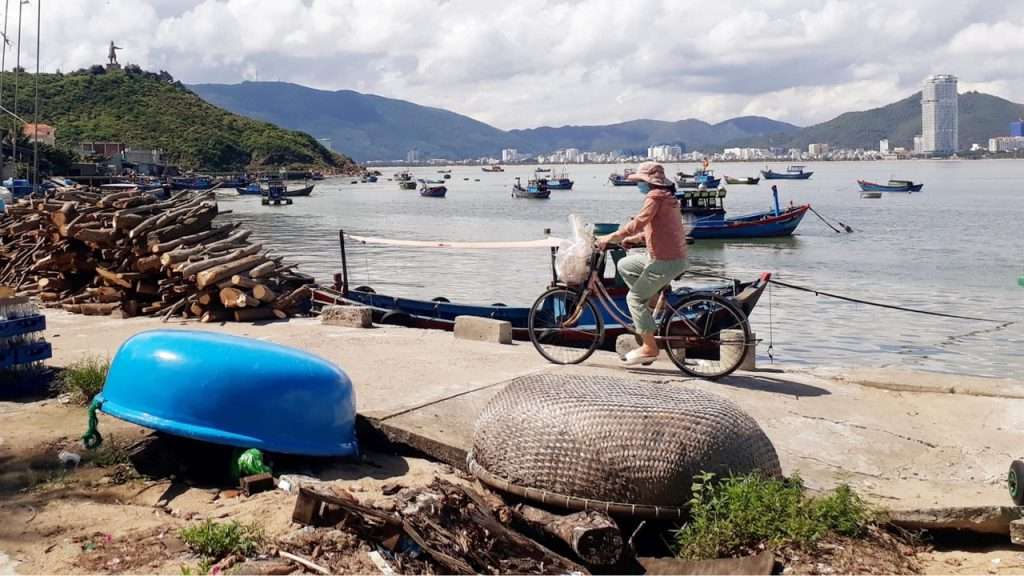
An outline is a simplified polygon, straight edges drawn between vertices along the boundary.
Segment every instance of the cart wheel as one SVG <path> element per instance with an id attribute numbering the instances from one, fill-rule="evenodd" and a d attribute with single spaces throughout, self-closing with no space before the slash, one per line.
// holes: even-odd
<path id="1" fill-rule="evenodd" d="M 354 289 L 354 291 L 367 293 L 374 294 L 375 290 L 368 286 L 359 286 Z"/>
<path id="2" fill-rule="evenodd" d="M 407 314 L 400 312 L 388 312 L 381 318 L 381 323 L 391 325 L 406 327 L 411 327 L 413 323 L 412 317 Z"/>
<path id="3" fill-rule="evenodd" d="M 1024 506 L 1024 461 L 1016 460 L 1012 462 L 1008 475 L 1008 488 L 1013 502 L 1018 506 Z"/>
<path id="4" fill-rule="evenodd" d="M 431 300 L 432 302 L 445 303 L 450 303 L 450 300 L 445 297 L 436 297 Z"/>

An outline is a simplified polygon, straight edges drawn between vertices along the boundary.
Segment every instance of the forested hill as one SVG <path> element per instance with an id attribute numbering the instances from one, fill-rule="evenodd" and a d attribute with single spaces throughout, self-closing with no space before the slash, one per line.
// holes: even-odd
<path id="1" fill-rule="evenodd" d="M 163 71 L 159 74 L 146 72 L 135 66 L 128 66 L 123 70 L 109 71 L 96 67 L 67 74 L 41 74 L 39 80 L 40 107 L 39 122 L 57 127 L 57 146 L 76 149 L 81 141 L 116 141 L 136 149 L 163 149 L 168 161 L 185 169 L 228 170 L 274 166 L 315 167 L 326 169 L 351 169 L 355 166 L 348 157 L 331 152 L 312 137 L 302 132 L 280 128 L 270 123 L 255 120 L 226 111 L 205 101 Z M 33 119 L 33 74 L 22 73 L 18 81 L 17 113 L 28 121 Z M 10 109 L 15 109 L 14 72 L 7 72 L 4 77 L 3 105 Z"/>

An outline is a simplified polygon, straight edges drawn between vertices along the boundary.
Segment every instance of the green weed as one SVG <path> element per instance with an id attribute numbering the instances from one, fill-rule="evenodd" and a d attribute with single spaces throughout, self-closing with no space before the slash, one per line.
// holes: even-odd
<path id="1" fill-rule="evenodd" d="M 73 400 L 82 405 L 88 405 L 94 396 L 102 390 L 110 365 L 109 360 L 95 356 L 88 356 L 69 364 L 61 373 L 57 384 L 58 392 L 70 394 Z"/>
<path id="2" fill-rule="evenodd" d="M 239 554 L 245 556 L 252 556 L 263 543 L 264 539 L 262 528 L 256 524 L 242 524 L 236 521 L 218 523 L 210 520 L 199 523 L 182 529 L 180 533 L 182 539 L 192 551 L 215 562 L 230 554 Z"/>
<path id="3" fill-rule="evenodd" d="M 742 555 L 756 551 L 763 547 L 805 547 L 828 535 L 860 536 L 873 521 L 874 514 L 863 500 L 847 486 L 842 486 L 830 494 L 818 497 L 808 496 L 798 476 L 788 480 L 768 479 L 755 475 L 717 479 L 711 474 L 704 474 L 695 479 L 690 507 L 691 520 L 674 534 L 678 557 L 690 559 L 702 559 Z"/>

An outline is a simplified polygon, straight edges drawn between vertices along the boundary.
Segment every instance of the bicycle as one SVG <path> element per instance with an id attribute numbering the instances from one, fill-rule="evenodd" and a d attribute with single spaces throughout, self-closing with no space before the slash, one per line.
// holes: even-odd
<path id="1" fill-rule="evenodd" d="M 653 313 L 658 326 L 656 339 L 676 366 L 686 375 L 714 380 L 730 374 L 742 364 L 745 353 L 753 343 L 747 314 L 756 302 L 771 275 L 766 273 L 756 282 L 748 284 L 742 294 L 734 287 L 732 301 L 715 291 L 665 288 L 660 293 Z M 638 338 L 629 313 L 620 309 L 602 280 L 607 252 L 617 247 L 609 246 L 602 250 L 596 248 L 590 258 L 587 279 L 576 286 L 557 280 L 531 306 L 528 319 L 529 337 L 534 346 L 545 359 L 556 364 L 577 364 L 586 360 L 605 342 L 606 330 L 616 337 L 620 334 L 632 334 Z"/>

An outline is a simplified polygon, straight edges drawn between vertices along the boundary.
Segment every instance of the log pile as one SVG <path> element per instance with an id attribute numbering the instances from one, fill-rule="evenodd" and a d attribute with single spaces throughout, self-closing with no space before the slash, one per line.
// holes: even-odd
<path id="1" fill-rule="evenodd" d="M 6 215 L 0 215 L 0 284 L 12 285 L 20 295 L 33 295 L 47 306 L 87 315 L 190 317 L 205 321 L 254 321 L 288 317 L 308 310 L 311 278 L 300 273 L 250 239 L 250 232 L 236 224 L 214 225 L 219 210 L 213 191 L 184 191 L 162 201 L 147 193 L 132 191 L 105 194 L 89 189 L 77 187 L 60 189 L 8 206 Z"/>

